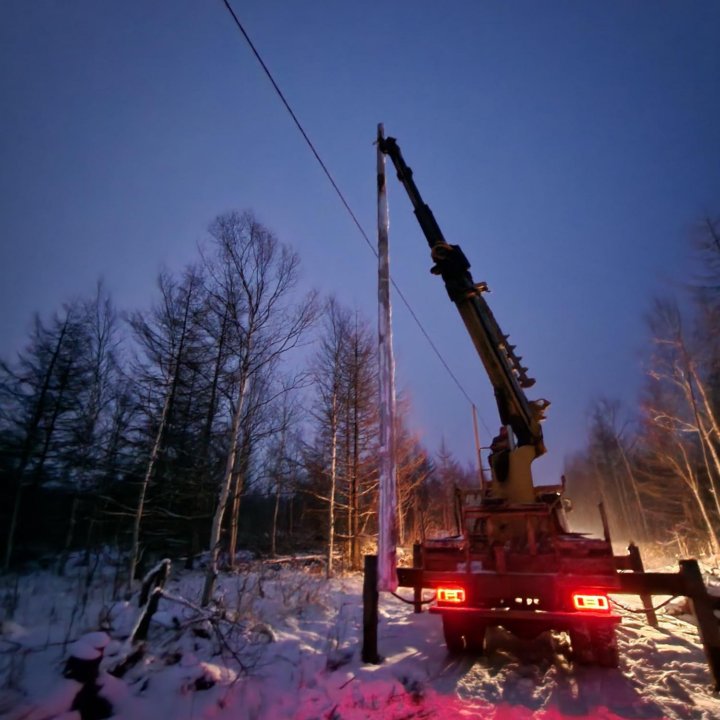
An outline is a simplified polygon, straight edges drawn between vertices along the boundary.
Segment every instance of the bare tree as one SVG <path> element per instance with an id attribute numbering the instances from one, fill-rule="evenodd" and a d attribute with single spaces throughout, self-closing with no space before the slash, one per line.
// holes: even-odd
<path id="1" fill-rule="evenodd" d="M 589 461 L 594 471 L 594 480 L 609 516 L 616 520 L 616 527 L 624 538 L 644 540 L 648 537 L 648 528 L 643 510 L 638 481 L 629 459 L 624 437 L 627 433 L 627 423 L 620 425 L 620 401 L 605 397 L 601 397 L 594 402 L 590 414 L 589 440 L 588 451 Z"/>
<path id="2" fill-rule="evenodd" d="M 128 563 L 128 585 L 132 587 L 140 553 L 140 532 L 146 506 L 148 491 L 167 440 L 171 420 L 180 402 L 183 383 L 193 376 L 200 346 L 198 315 L 201 302 L 202 278 L 196 268 L 189 267 L 180 281 L 165 273 L 159 276 L 160 302 L 149 314 L 135 313 L 130 321 L 136 337 L 146 356 L 145 363 L 138 370 L 149 395 L 147 424 L 153 435 L 148 458 L 139 488 L 133 519 L 131 545 Z M 160 404 L 159 412 L 154 411 L 158 400 Z"/>
<path id="3" fill-rule="evenodd" d="M 573 457 L 568 465 L 569 484 L 574 493 L 573 499 L 581 515 L 589 500 L 602 499 L 611 511 L 615 508 L 619 525 L 635 533 L 637 524 L 645 523 L 644 535 L 677 543 L 683 553 L 692 547 L 717 553 L 720 546 L 720 354 L 720 336 L 717 332 L 720 315 L 720 223 L 707 216 L 699 225 L 694 238 L 700 272 L 688 282 L 690 303 L 681 304 L 672 296 L 656 300 L 646 318 L 651 340 L 646 362 L 647 374 L 633 431 L 617 427 L 617 404 L 602 399 L 594 408 L 587 449 Z M 582 523 L 590 523 L 587 513 Z"/>
<path id="4" fill-rule="evenodd" d="M 298 426 L 300 419 L 300 413 L 295 394 L 291 389 L 282 394 L 278 403 L 274 425 L 274 436 L 268 448 L 269 483 L 273 498 L 273 505 L 271 535 L 271 556 L 275 557 L 277 552 L 278 529 L 281 500 L 284 496 L 293 492 L 298 468 L 300 464 L 298 433 Z"/>
<path id="5" fill-rule="evenodd" d="M 326 494 L 327 504 L 327 577 L 332 577 L 334 560 L 338 482 L 338 437 L 345 373 L 344 361 L 350 336 L 350 313 L 340 306 L 335 299 L 331 298 L 326 302 L 324 315 L 325 321 L 323 331 L 313 363 L 313 372 L 315 388 L 317 396 L 315 416 L 319 421 L 319 443 L 323 450 L 322 455 L 328 457 Z"/>
<path id="6" fill-rule="evenodd" d="M 77 411 L 64 443 L 62 454 L 65 476 L 72 493 L 72 502 L 64 545 L 58 568 L 63 572 L 74 538 L 81 499 L 96 493 L 107 467 L 107 461 L 111 443 L 119 440 L 116 434 L 119 430 L 114 421 L 117 417 L 121 378 L 119 350 L 120 341 L 118 315 L 103 282 L 98 282 L 94 296 L 80 304 L 84 329 L 84 341 L 81 346 L 83 353 L 78 359 L 84 380 L 76 397 Z M 92 523 L 88 522 L 88 541 Z M 91 504 L 94 510 L 96 503 L 94 498 Z"/>
<path id="7" fill-rule="evenodd" d="M 299 258 L 289 247 L 280 244 L 273 234 L 259 223 L 251 213 L 232 213 L 217 217 L 210 230 L 213 241 L 213 255 L 204 258 L 211 281 L 209 289 L 220 312 L 227 315 L 232 331 L 234 366 L 232 370 L 234 392 L 229 445 L 212 523 L 209 547 L 210 560 L 201 602 L 205 606 L 210 600 L 218 570 L 222 523 L 231 495 L 233 476 L 239 456 L 241 422 L 246 407 L 251 381 L 267 366 L 283 356 L 298 344 L 315 317 L 316 303 L 314 293 L 298 299 L 293 298 L 299 270 Z"/>
<path id="8" fill-rule="evenodd" d="M 411 432 L 407 426 L 407 419 L 409 415 L 409 401 L 405 398 L 399 397 L 396 410 L 396 444 L 398 507 L 398 538 L 401 545 L 420 540 L 424 534 L 421 512 L 421 489 L 432 471 L 428 453 L 421 443 L 417 434 Z M 462 483 L 465 478 L 456 478 L 457 482 Z"/>
<path id="9" fill-rule="evenodd" d="M 698 366 L 696 354 L 689 345 L 683 326 L 683 316 L 676 302 L 665 300 L 656 302 L 648 321 L 653 334 L 655 348 L 648 373 L 652 389 L 647 394 L 643 409 L 648 425 L 654 426 L 663 439 L 662 443 L 653 444 L 650 449 L 658 461 L 662 461 L 690 491 L 707 532 L 710 541 L 717 552 L 718 535 L 715 529 L 720 521 L 720 458 L 718 454 L 720 435 L 705 379 Z"/>

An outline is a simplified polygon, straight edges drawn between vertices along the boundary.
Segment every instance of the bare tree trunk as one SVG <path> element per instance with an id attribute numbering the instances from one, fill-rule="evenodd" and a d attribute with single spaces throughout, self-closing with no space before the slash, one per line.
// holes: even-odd
<path id="1" fill-rule="evenodd" d="M 354 413 L 353 450 L 353 460 L 351 472 L 351 482 L 349 503 L 351 507 L 352 517 L 350 532 L 351 536 L 351 568 L 357 571 L 360 567 L 359 522 L 359 507 L 358 484 L 359 459 L 358 455 L 359 451 L 359 434 L 357 414 L 357 401 Z"/>
<path id="2" fill-rule="evenodd" d="M 720 478 L 720 457 L 717 450 L 716 442 L 720 441 L 720 429 L 714 415 L 712 406 L 703 385 L 688 356 L 683 343 L 683 349 L 690 376 L 686 381 L 686 393 L 690 401 L 698 430 L 704 462 L 710 485 L 710 492 L 713 497 L 715 508 L 720 519 L 720 491 L 715 478 Z M 706 415 L 710 422 L 712 432 L 706 429 L 700 414 L 693 384 L 694 379 L 702 400 Z M 713 458 L 713 468 L 710 464 L 708 454 Z M 716 435 L 713 443 L 712 434 Z"/>
<path id="3" fill-rule="evenodd" d="M 446 533 L 450 528 L 450 523 L 449 514 L 451 510 L 452 505 L 446 499 L 443 503 L 442 510 L 442 519 L 443 529 Z M 445 493 L 447 496 L 447 491 Z"/>
<path id="4" fill-rule="evenodd" d="M 290 495 L 288 511 L 288 537 L 292 540 L 294 536 L 294 513 L 295 497 L 294 492 Z"/>
<path id="5" fill-rule="evenodd" d="M 326 574 L 327 578 L 331 578 L 333 574 L 334 539 L 335 523 L 335 499 L 337 478 L 336 477 L 337 453 L 337 399 L 336 392 L 334 389 L 332 399 L 330 424 L 331 436 L 330 498 L 329 500 L 328 523 L 328 549 Z"/>
<path id="6" fill-rule="evenodd" d="M 77 516 L 79 501 L 78 495 L 74 493 L 72 502 L 67 534 L 65 540 L 58 567 L 58 575 L 63 577 L 69 556 L 77 520 Z"/>
<path id="7" fill-rule="evenodd" d="M 417 543 L 419 542 L 424 543 L 425 537 L 424 515 L 422 509 L 420 495 L 416 488 L 414 495 L 414 516 L 415 520 L 414 527 L 413 543 Z"/>
<path id="8" fill-rule="evenodd" d="M 133 523 L 133 529 L 128 568 L 128 590 L 132 591 L 139 554 L 139 546 L 140 530 L 148 487 L 153 474 L 159 453 L 170 404 L 171 390 L 169 389 L 165 398 L 159 424 L 144 477 L 141 485 Z"/>
<path id="9" fill-rule="evenodd" d="M 275 469 L 275 497 L 271 533 L 271 555 L 275 558 L 277 549 L 277 534 L 281 492 L 286 480 L 286 458 L 288 453 L 287 440 L 288 422 L 289 422 L 287 402 L 287 394 L 284 398 L 282 421 L 282 425 L 280 429 L 280 434 L 279 447 L 277 453 L 277 461 Z"/>
<path id="10" fill-rule="evenodd" d="M 231 445 L 228 453 L 224 475 L 221 485 L 217 504 L 213 518 L 209 548 L 211 558 L 206 575 L 201 602 L 203 607 L 209 603 L 218 573 L 218 562 L 222 522 L 228 501 L 238 449 L 238 436 L 247 392 L 248 376 L 247 367 L 243 365 L 239 385 L 238 398 L 233 417 L 231 429 Z"/>
<path id="11" fill-rule="evenodd" d="M 399 543 L 401 546 L 405 544 L 405 531 L 406 519 L 405 515 L 404 504 L 401 497 L 398 497 L 398 511 L 397 516 L 398 520 L 398 535 Z"/>
<path id="12" fill-rule="evenodd" d="M 625 539 L 628 539 L 634 526 L 631 509 L 631 505 L 626 486 L 616 471 L 615 465 L 608 453 L 605 454 L 608 469 L 617 492 L 618 502 L 619 500 L 625 529 Z"/>
<path id="13" fill-rule="evenodd" d="M 228 329 L 228 310 L 225 308 L 221 325 L 220 334 L 217 343 L 217 353 L 214 360 L 213 377 L 210 388 L 210 395 L 202 438 L 200 461 L 204 480 L 209 483 L 210 477 L 210 452 L 213 424 L 217 411 L 217 396 L 224 356 Z"/>
<path id="14" fill-rule="evenodd" d="M 239 530 L 239 516 L 242 498 L 244 492 L 251 451 L 251 438 L 250 433 L 241 431 L 243 438 L 236 460 L 236 469 L 233 475 L 233 479 L 231 496 L 232 502 L 230 517 L 230 533 L 228 545 L 228 565 L 233 571 L 236 566 L 237 541 Z"/>
<path id="15" fill-rule="evenodd" d="M 271 542 L 271 556 L 276 557 L 276 544 L 278 519 L 280 500 L 280 484 L 277 482 L 275 490 L 275 499 L 272 523 Z"/>
<path id="16" fill-rule="evenodd" d="M 359 523 L 359 498 L 358 494 L 359 454 L 359 365 L 360 361 L 359 352 L 359 342 L 357 316 L 357 312 L 355 318 L 353 377 L 352 397 L 353 401 L 353 445 L 350 494 L 349 503 L 352 515 L 352 523 L 350 528 L 351 540 L 351 569 L 360 570 Z"/>
<path id="17" fill-rule="evenodd" d="M 345 394 L 344 443 L 344 473 L 346 486 L 346 531 L 345 554 L 349 568 L 352 567 L 352 544 L 353 540 L 352 536 L 353 508 L 351 500 L 352 475 L 351 458 L 351 430 L 351 413 L 352 389 L 350 386 Z"/>
<path id="18" fill-rule="evenodd" d="M 133 526 L 133 531 L 129 562 L 128 587 L 131 591 L 139 557 L 139 546 L 140 530 L 148 487 L 160 455 L 160 450 L 169 418 L 172 414 L 177 395 L 180 379 L 180 367 L 184 359 L 185 349 L 188 338 L 193 296 L 193 290 L 196 280 L 194 275 L 190 282 L 184 302 L 183 316 L 177 348 L 174 355 L 170 357 L 171 374 L 168 378 L 168 385 L 158 428 L 144 478 L 140 490 Z"/>
<path id="19" fill-rule="evenodd" d="M 244 483 L 244 479 L 242 470 L 238 468 L 233 474 L 233 478 L 231 486 L 229 522 L 230 522 L 228 545 L 228 554 L 227 565 L 230 570 L 234 570 L 236 565 L 235 561 L 237 548 L 237 540 L 239 524 L 240 497 Z"/>
<path id="20" fill-rule="evenodd" d="M 641 498 L 637 481 L 631 467 L 625 451 L 619 439 L 616 436 L 616 442 L 623 464 L 627 477 L 632 489 L 642 527 L 643 536 L 643 540 L 649 540 L 649 532 L 644 509 Z"/>
<path id="21" fill-rule="evenodd" d="M 707 531 L 709 541 L 713 551 L 716 556 L 720 555 L 720 537 L 719 537 L 702 498 L 699 491 L 699 485 L 697 477 L 693 470 L 686 451 L 682 444 L 678 443 L 678 447 L 682 455 L 684 468 L 681 468 L 677 462 L 673 457 L 668 457 L 670 463 L 684 480 L 686 484 L 690 489 L 695 500 Z"/>
<path id="22" fill-rule="evenodd" d="M 589 455 L 589 463 L 595 478 L 595 483 L 600 501 L 606 510 L 612 511 L 613 505 L 609 501 L 604 477 L 599 470 L 596 459 L 593 455 Z M 611 524 L 615 526 L 611 530 L 617 528 L 617 519 L 613 511 Z"/>
<path id="23" fill-rule="evenodd" d="M 10 567 L 12 556 L 14 549 L 14 543 L 20 511 L 24 478 L 24 469 L 22 466 L 18 472 L 18 481 L 16 490 L 8 533 L 4 564 L 4 570 L 8 571 Z"/>

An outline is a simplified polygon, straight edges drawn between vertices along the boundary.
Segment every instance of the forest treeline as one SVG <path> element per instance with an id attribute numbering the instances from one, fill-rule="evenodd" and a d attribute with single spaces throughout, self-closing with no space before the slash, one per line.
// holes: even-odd
<path id="1" fill-rule="evenodd" d="M 597 506 L 601 501 L 607 510 L 612 536 L 618 540 L 650 541 L 666 548 L 666 554 L 686 557 L 701 554 L 720 556 L 720 220 L 706 218 L 691 236 L 694 265 L 693 273 L 652 303 L 645 317 L 647 337 L 643 342 L 644 383 L 639 398 L 598 397 L 589 413 L 587 446 L 566 462 L 568 494 L 574 502 L 573 520 L 578 529 L 600 530 Z"/>
<path id="2" fill-rule="evenodd" d="M 208 570 L 204 601 L 208 601 L 220 566 L 233 566 L 241 548 L 268 554 L 304 551 L 325 552 L 329 574 L 337 566 L 358 568 L 364 547 L 376 533 L 378 391 L 375 332 L 364 317 L 339 301 L 301 290 L 299 256 L 249 213 L 230 212 L 215 219 L 194 263 L 179 273 L 161 272 L 153 307 L 121 314 L 101 282 L 90 296 L 71 300 L 48 319 L 36 317 L 25 348 L 12 360 L 0 363 L 0 542 L 3 568 L 47 557 L 62 572 L 72 552 L 109 548 L 122 558 L 130 579 L 159 556 L 184 557 L 189 566 L 203 551 Z M 408 543 L 453 523 L 453 485 L 477 482 L 476 472 L 462 466 L 442 447 L 433 457 L 408 425 L 408 401 L 398 400 L 397 451 L 401 542 Z"/>
<path id="3" fill-rule="evenodd" d="M 201 556 L 207 568 L 204 600 L 208 602 L 220 567 L 233 567 L 243 549 L 266 555 L 303 552 L 324 553 L 329 575 L 337 568 L 358 568 L 376 533 L 378 436 L 376 332 L 361 314 L 337 300 L 301 290 L 299 256 L 249 213 L 231 212 L 215 219 L 194 263 L 177 273 L 161 272 L 152 307 L 121 313 L 101 282 L 90 296 L 72 299 L 46 320 L 36 316 L 24 350 L 0 365 L 0 545 L 4 570 L 35 559 L 54 564 L 62 573 L 71 555 L 106 549 L 122 560 L 124 577 L 135 577 L 159 557 L 184 558 L 188 566 Z M 604 502 L 615 539 L 659 542 L 682 556 L 720 549 L 720 225 L 708 218 L 695 236 L 698 269 L 677 300 L 667 294 L 648 311 L 644 387 L 638 399 L 599 398 L 590 411 L 587 447 L 566 461 L 568 492 L 575 506 L 570 518 L 574 529 L 600 531 L 596 503 Z M 409 402 L 398 399 L 397 446 L 400 541 L 403 545 L 454 526 L 454 490 L 478 483 L 476 471 L 457 462 L 443 446 L 431 453 L 409 426 Z"/>

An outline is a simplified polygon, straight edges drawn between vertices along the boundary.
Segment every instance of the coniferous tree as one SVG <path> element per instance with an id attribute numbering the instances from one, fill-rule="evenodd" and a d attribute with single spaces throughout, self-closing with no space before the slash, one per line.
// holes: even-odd
<path id="1" fill-rule="evenodd" d="M 147 454 L 139 480 L 133 521 L 129 565 L 129 584 L 133 581 L 141 549 L 141 527 L 148 502 L 152 505 L 154 522 L 165 528 L 163 535 L 167 536 L 167 528 L 161 518 L 190 519 L 177 504 L 182 482 L 195 473 L 195 447 L 202 431 L 202 400 L 206 386 L 200 372 L 207 354 L 201 320 L 204 307 L 202 276 L 196 268 L 189 267 L 179 280 L 164 272 L 159 278 L 160 302 L 148 313 L 135 313 L 130 320 L 134 335 L 143 355 L 136 365 L 135 374 L 142 388 L 144 422 L 141 429 Z"/>
<path id="2" fill-rule="evenodd" d="M 12 487 L 12 502 L 7 524 L 4 566 L 7 570 L 12 560 L 24 493 L 28 486 L 37 487 L 58 479 L 63 445 L 71 430 L 72 420 L 77 417 L 78 401 L 85 377 L 79 358 L 83 356 L 83 345 L 86 339 L 82 320 L 83 314 L 79 301 L 68 304 L 46 324 L 36 316 L 29 344 L 12 366 L 3 362 L 0 366 L 0 405 L 3 409 L 1 423 L 4 481 Z"/>

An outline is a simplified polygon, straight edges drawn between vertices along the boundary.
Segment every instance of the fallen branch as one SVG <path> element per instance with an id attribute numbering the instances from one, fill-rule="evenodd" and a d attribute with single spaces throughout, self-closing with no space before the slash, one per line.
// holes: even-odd
<path id="1" fill-rule="evenodd" d="M 147 572 L 142 581 L 141 588 L 138 600 L 138 606 L 143 607 L 148 601 L 149 596 L 151 592 L 151 587 L 154 589 L 160 589 L 164 587 L 171 570 L 171 561 L 166 558 L 161 561 L 155 566 Z"/>

